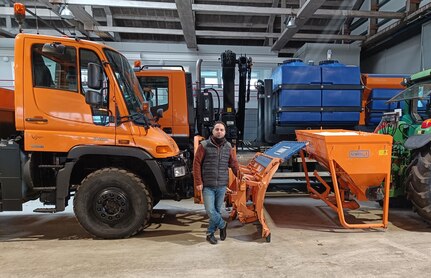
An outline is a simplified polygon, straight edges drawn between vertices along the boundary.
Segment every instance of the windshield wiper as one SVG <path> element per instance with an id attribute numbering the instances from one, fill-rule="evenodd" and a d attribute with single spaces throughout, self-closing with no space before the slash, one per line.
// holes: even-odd
<path id="1" fill-rule="evenodd" d="M 120 123 L 131 121 L 140 125 L 143 125 L 146 130 L 149 129 L 150 125 L 149 118 L 148 120 L 147 116 L 142 113 L 134 112 L 131 115 L 125 116 L 120 117 Z"/>

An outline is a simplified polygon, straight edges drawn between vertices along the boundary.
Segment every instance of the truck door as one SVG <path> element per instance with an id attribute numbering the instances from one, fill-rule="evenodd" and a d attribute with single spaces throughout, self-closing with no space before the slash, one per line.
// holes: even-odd
<path id="1" fill-rule="evenodd" d="M 110 82 L 104 73 L 104 89 L 99 93 L 103 94 L 104 102 L 100 107 L 92 108 L 85 101 L 85 94 L 87 90 L 87 68 L 89 62 L 102 64 L 99 50 L 91 46 L 68 41 L 47 43 L 31 41 L 24 49 L 31 49 L 31 56 L 30 63 L 25 67 L 24 76 L 25 89 L 24 104 L 24 114 L 25 146 L 26 150 L 67 152 L 74 146 L 81 144 L 115 144 L 115 125 L 109 121 L 112 109 L 110 102 Z M 33 92 L 32 96 L 26 92 Z"/>

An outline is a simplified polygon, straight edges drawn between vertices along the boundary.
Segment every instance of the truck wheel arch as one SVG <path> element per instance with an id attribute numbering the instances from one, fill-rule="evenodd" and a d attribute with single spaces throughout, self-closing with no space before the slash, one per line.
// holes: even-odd
<path id="1" fill-rule="evenodd" d="M 139 148 L 129 147 L 105 146 L 76 146 L 70 150 L 67 156 L 67 160 L 63 168 L 58 173 L 56 181 L 57 181 L 57 191 L 56 195 L 57 201 L 57 211 L 61 211 L 64 210 L 65 204 L 64 200 L 69 194 L 73 172 L 80 159 L 86 156 L 93 156 L 95 155 L 126 158 L 129 157 L 141 160 L 145 163 L 153 174 L 161 193 L 166 192 L 167 188 L 164 174 L 157 162 L 152 156 L 145 151 Z"/>

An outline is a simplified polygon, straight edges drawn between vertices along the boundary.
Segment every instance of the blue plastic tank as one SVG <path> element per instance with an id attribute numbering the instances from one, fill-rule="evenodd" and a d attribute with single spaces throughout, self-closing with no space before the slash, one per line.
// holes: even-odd
<path id="1" fill-rule="evenodd" d="M 358 88 L 361 84 L 361 76 L 359 67 L 355 66 L 347 66 L 334 60 L 327 60 L 319 63 L 321 69 L 322 85 L 328 85 L 327 88 L 322 90 L 322 107 L 334 107 L 335 109 L 340 108 L 340 109 L 345 108 L 358 111 L 336 111 L 332 112 L 326 111 L 322 112 L 322 123 L 341 124 L 350 124 L 354 125 L 359 122 L 361 105 L 362 90 L 358 89 L 349 89 L 349 85 L 352 88 Z M 337 88 L 337 85 L 342 85 Z M 332 88 L 328 86 L 333 86 Z"/>
<path id="2" fill-rule="evenodd" d="M 279 120 L 281 125 L 298 124 L 312 122 L 321 122 L 321 113 L 306 111 L 308 107 L 319 107 L 322 105 L 321 96 L 321 91 L 314 89 L 281 89 L 278 93 L 278 106 L 282 108 L 291 108 L 293 107 L 305 110 L 298 112 L 279 112 Z M 279 85 L 306 85 L 319 85 L 321 82 L 320 68 L 316 66 L 310 66 L 304 63 L 299 59 L 292 59 L 290 60 L 286 60 L 283 64 L 276 68 L 272 74 L 273 84 L 273 90 L 278 90 Z"/>
<path id="3" fill-rule="evenodd" d="M 386 103 L 388 100 L 400 92 L 403 89 L 388 89 L 376 88 L 371 91 L 366 107 L 368 116 L 366 120 L 366 125 L 378 125 L 384 112 L 389 112 L 394 111 L 394 109 L 401 107 L 399 103 Z"/>
<path id="4" fill-rule="evenodd" d="M 299 59 L 292 59 L 290 60 L 285 60 L 282 65 L 278 66 L 273 72 L 271 77 L 273 81 L 273 89 L 277 89 L 279 85 L 284 84 L 321 84 L 320 70 L 318 67 L 310 66 L 304 63 Z"/>

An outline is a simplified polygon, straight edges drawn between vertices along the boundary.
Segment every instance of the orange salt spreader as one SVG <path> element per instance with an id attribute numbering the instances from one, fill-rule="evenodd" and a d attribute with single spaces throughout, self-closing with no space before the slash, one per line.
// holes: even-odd
<path id="1" fill-rule="evenodd" d="M 333 130 L 296 130 L 297 141 L 307 141 L 308 143 L 305 149 L 309 156 L 328 169 L 331 175 L 334 193 L 330 195 L 331 187 L 314 170 L 314 176 L 325 186 L 325 190 L 322 194 L 311 186 L 303 151 L 301 153 L 307 184 L 307 188 L 312 197 L 322 200 L 338 213 L 341 225 L 346 228 L 386 228 L 388 224 L 389 190 L 390 182 L 392 137 L 388 135 L 337 129 Z M 353 194 L 359 201 L 376 199 L 377 195 L 383 195 L 383 215 L 381 223 L 350 224 L 346 222 L 343 208 L 355 209 L 360 207 L 357 201 L 348 197 Z"/>

